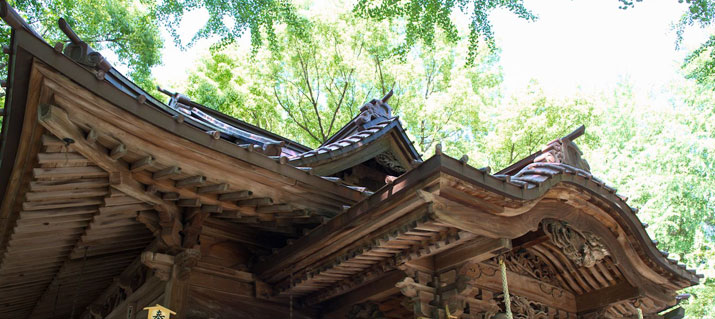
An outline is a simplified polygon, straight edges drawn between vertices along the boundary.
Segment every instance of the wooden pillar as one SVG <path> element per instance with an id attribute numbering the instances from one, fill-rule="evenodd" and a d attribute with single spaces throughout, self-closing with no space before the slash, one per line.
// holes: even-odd
<path id="1" fill-rule="evenodd" d="M 172 316 L 172 318 L 183 319 L 185 318 L 184 306 L 188 299 L 189 285 L 187 280 L 180 279 L 178 275 L 179 271 L 179 266 L 174 264 L 170 279 L 166 283 L 164 293 L 163 301 L 162 305 L 176 312 L 176 315 Z"/>
<path id="2" fill-rule="evenodd" d="M 186 316 L 186 306 L 189 296 L 189 280 L 192 268 L 197 265 L 201 255 L 199 249 L 186 249 L 174 257 L 174 261 L 169 279 L 166 284 L 164 294 L 163 303 L 162 305 L 176 312 L 175 318 L 179 319 L 184 319 Z"/>
<path id="3" fill-rule="evenodd" d="M 199 249 L 186 249 L 175 256 L 166 255 L 160 253 L 144 252 L 141 259 L 143 264 L 155 271 L 155 275 L 161 279 L 166 281 L 161 305 L 177 313 L 174 317 L 180 319 L 185 318 L 185 308 L 189 295 L 189 280 L 191 273 L 193 267 L 197 265 L 201 255 Z"/>
<path id="4" fill-rule="evenodd" d="M 409 305 L 414 314 L 414 318 L 433 318 L 433 314 L 436 313 L 436 308 L 433 304 L 437 300 L 436 277 L 431 273 L 420 271 L 413 271 L 404 279 L 395 285 L 400 289 L 402 294 L 409 298 Z"/>

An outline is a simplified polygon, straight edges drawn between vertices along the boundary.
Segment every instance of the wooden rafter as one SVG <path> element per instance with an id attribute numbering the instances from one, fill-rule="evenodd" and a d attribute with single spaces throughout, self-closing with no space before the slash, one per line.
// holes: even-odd
<path id="1" fill-rule="evenodd" d="M 95 143 L 91 143 L 85 139 L 86 135 L 70 120 L 68 114 L 62 109 L 54 105 L 44 104 L 39 107 L 38 120 L 45 128 L 71 145 L 72 149 L 76 151 L 110 174 L 110 186 L 134 198 L 153 205 L 158 214 L 163 229 L 161 236 L 167 245 L 174 247 L 181 247 L 181 239 L 179 233 L 181 226 L 179 219 L 179 210 L 176 206 L 165 201 L 155 194 L 146 192 L 143 185 L 133 178 L 130 169 L 112 156 L 117 154 L 116 147 L 110 154 Z"/>

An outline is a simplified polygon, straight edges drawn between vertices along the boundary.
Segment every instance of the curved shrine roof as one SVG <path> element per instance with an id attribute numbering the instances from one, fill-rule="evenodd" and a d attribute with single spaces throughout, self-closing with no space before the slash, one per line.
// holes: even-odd
<path id="1" fill-rule="evenodd" d="M 163 154 L 161 147 L 147 142 L 137 133 L 123 142 L 148 145 L 157 154 L 129 153 L 123 144 L 108 137 L 122 136 L 124 130 L 137 129 L 126 123 L 106 126 L 102 142 L 92 135 L 91 113 L 84 110 L 86 118 L 63 123 L 71 129 L 42 139 L 46 152 L 40 161 L 56 156 L 47 150 L 63 151 L 70 143 L 62 139 L 72 134 L 87 154 L 75 154 L 73 160 L 90 168 L 82 168 L 100 178 L 97 188 L 104 188 L 89 202 L 107 206 L 108 184 L 118 177 L 97 166 L 108 154 L 97 155 L 95 142 L 105 148 L 115 161 L 102 164 L 133 176 L 154 189 L 137 183 L 128 196 L 120 192 L 118 198 L 147 198 L 156 205 L 144 207 L 145 200 L 130 203 L 146 210 L 173 206 L 183 193 L 197 198 L 183 200 L 182 207 L 205 207 L 212 215 L 226 217 L 222 208 L 243 209 L 233 214 L 236 220 L 250 215 L 252 224 L 282 214 L 304 219 L 305 208 L 318 207 L 322 213 L 334 213 L 308 232 L 255 265 L 253 271 L 266 282 L 276 286 L 276 294 L 297 294 L 309 302 L 323 302 L 364 281 L 356 279 L 372 278 L 422 256 L 450 257 L 446 249 L 464 247 L 480 238 L 517 239 L 538 228 L 543 221 L 557 219 L 600 238 L 610 251 L 609 266 L 617 266 L 626 280 L 642 284 L 649 297 L 663 301 L 675 290 L 699 283 L 698 274 L 659 251 L 626 199 L 594 176 L 573 140 L 583 133 L 583 127 L 565 137 L 549 143 L 547 147 L 493 175 L 486 169 L 477 169 L 439 152 L 423 163 L 386 101 L 390 96 L 364 104 L 359 115 L 318 148 L 312 150 L 300 144 L 198 104 L 180 94 L 168 93 L 172 99 L 165 105 L 135 85 L 101 58 L 90 62 L 87 55 L 95 53 L 65 26 L 71 42 L 64 54 L 58 45 L 53 51 L 17 14 L 2 0 L 0 14 L 14 29 L 13 48 L 22 50 L 13 52 L 0 148 L 0 194 L 5 192 L 10 180 L 17 152 L 29 152 L 19 138 L 24 128 L 25 99 L 39 92 L 28 92 L 29 72 L 56 72 L 67 87 L 78 87 L 104 99 L 96 105 L 107 106 L 95 114 L 109 114 L 116 108 L 141 120 L 175 144 L 213 151 L 223 157 L 222 171 L 187 154 Z M 406 171 L 373 193 L 360 187 L 344 185 L 339 178 L 310 175 L 329 175 L 354 166 L 389 151 Z M 181 173 L 174 160 L 186 156 L 185 166 L 194 171 L 167 184 L 156 181 L 165 174 Z M 3 202 L 2 245 L 10 242 L 12 206 Z M 45 105 L 39 108 L 40 116 L 67 116 L 71 98 L 61 107 Z M 246 198 L 253 192 L 230 189 L 237 186 L 255 187 L 261 198 Z M 43 179 L 44 168 L 35 171 L 36 185 L 55 186 Z M 0 279 L 0 295 L 11 294 L 15 286 L 4 286 Z M 47 205 L 32 202 L 32 194 L 22 208 L 33 212 L 33 205 Z M 267 184 L 257 186 L 245 177 L 260 178 Z M 133 159 L 115 165 L 122 156 Z M 8 254 L 0 265 L 0 275 L 4 269 Z M 85 55 L 71 55 L 78 47 Z M 429 239 L 415 244 L 415 236 Z M 179 185 L 203 186 L 190 190 Z M 31 291 L 37 299 L 44 291 Z M 154 164 L 161 153 L 164 163 Z M 144 225 L 130 224 L 145 232 Z M 211 185 L 203 185 L 208 177 L 213 180 Z M 84 145 L 79 139 L 95 140 Z M 135 249 L 147 246 L 142 240 Z M 32 311 L 17 308 L 14 313 Z M 281 202 L 274 204 L 271 195 Z M 70 252 L 76 258 L 79 250 Z M 26 123 L 37 124 L 34 118 Z"/>

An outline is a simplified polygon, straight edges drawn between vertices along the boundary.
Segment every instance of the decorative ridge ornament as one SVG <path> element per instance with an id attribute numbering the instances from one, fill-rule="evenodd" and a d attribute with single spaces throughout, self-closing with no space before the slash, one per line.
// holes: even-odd
<path id="1" fill-rule="evenodd" d="M 541 154 L 536 157 L 533 162 L 536 163 L 545 163 L 566 164 L 588 172 L 590 172 L 590 167 L 587 161 L 582 158 L 582 153 L 576 144 L 572 140 L 573 136 L 578 136 L 574 133 L 580 133 L 585 128 L 582 126 L 573 133 L 570 134 L 565 137 L 552 141 L 543 149 Z"/>
<path id="2" fill-rule="evenodd" d="M 360 109 L 361 113 L 356 117 L 355 122 L 357 124 L 359 132 L 371 127 L 370 122 L 377 119 L 382 119 L 387 120 L 392 119 L 392 111 L 391 107 L 387 103 L 393 94 L 395 92 L 391 89 L 381 100 L 374 99 L 369 102 L 364 104 Z"/>
<path id="3" fill-rule="evenodd" d="M 75 61 L 85 66 L 90 67 L 95 69 L 97 78 L 101 80 L 104 79 L 104 75 L 112 69 L 111 65 L 102 55 L 91 48 L 86 42 L 82 41 L 76 33 L 69 26 L 65 19 L 60 18 L 58 22 L 60 28 L 67 36 L 70 39 L 71 43 L 66 46 L 63 53 Z"/>
<path id="4" fill-rule="evenodd" d="M 591 267 L 610 254 L 609 252 L 599 237 L 589 232 L 578 231 L 571 227 L 566 222 L 550 219 L 545 219 L 542 223 L 542 229 L 555 245 L 573 262 L 580 267 Z"/>

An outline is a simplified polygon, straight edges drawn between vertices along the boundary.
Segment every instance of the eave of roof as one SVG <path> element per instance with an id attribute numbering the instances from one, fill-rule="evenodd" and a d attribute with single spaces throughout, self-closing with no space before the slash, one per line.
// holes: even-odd
<path id="1" fill-rule="evenodd" d="M 698 275 L 684 266 L 670 261 L 658 250 L 655 243 L 650 238 L 635 213 L 615 191 L 596 179 L 579 171 L 565 168 L 550 175 L 534 187 L 525 187 L 525 181 L 514 181 L 508 178 L 491 175 L 485 171 L 469 166 L 458 160 L 442 154 L 438 154 L 379 190 L 369 197 L 294 242 L 291 246 L 283 248 L 256 266 L 255 271 L 265 278 L 275 278 L 275 271 L 281 267 L 286 267 L 316 252 L 320 247 L 314 243 L 332 241 L 359 224 L 367 222 L 364 218 L 374 212 L 390 205 L 396 200 L 405 196 L 405 191 L 414 192 L 415 185 L 424 185 L 425 180 L 444 173 L 488 191 L 518 202 L 528 202 L 538 200 L 553 188 L 563 183 L 575 186 L 579 190 L 599 198 L 610 204 L 612 209 L 618 212 L 618 219 L 622 221 L 621 226 L 632 233 L 639 244 L 650 260 L 676 277 L 693 284 L 699 283 Z M 331 249 L 337 250 L 341 248 L 331 246 Z M 376 223 L 376 220 L 370 219 L 370 223 Z M 327 253 L 321 250 L 321 254 Z"/>
<path id="2" fill-rule="evenodd" d="M 350 154 L 359 152 L 376 141 L 392 132 L 397 133 L 397 145 L 408 160 L 421 160 L 421 156 L 414 148 L 401 125 L 398 117 L 381 121 L 374 124 L 371 128 L 361 131 L 355 133 L 321 146 L 315 149 L 290 158 L 289 161 L 292 165 L 299 166 L 318 166 L 322 163 L 336 161 Z"/>
<path id="3" fill-rule="evenodd" d="M 228 141 L 216 140 L 202 128 L 201 123 L 189 123 L 190 119 L 178 124 L 174 117 L 180 113 L 161 103 L 154 103 L 155 99 L 136 90 L 136 86 L 122 82 L 124 86 L 116 86 L 117 78 L 111 76 L 115 72 L 110 72 L 104 81 L 98 80 L 94 74 L 63 54 L 57 52 L 44 41 L 22 30 L 13 29 L 13 49 L 24 52 L 21 56 L 25 59 L 23 63 L 14 62 L 10 66 L 12 78 L 8 80 L 12 86 L 6 101 L 10 110 L 4 120 L 7 126 L 3 126 L 3 135 L 10 135 L 10 139 L 4 141 L 2 147 L 2 159 L 9 158 L 18 145 L 12 145 L 13 139 L 18 138 L 22 123 L 21 119 L 24 112 L 24 97 L 27 93 L 27 79 L 32 59 L 37 58 L 96 95 L 150 123 L 162 129 L 198 144 L 285 176 L 305 181 L 310 185 L 323 188 L 332 193 L 356 201 L 364 198 L 361 192 L 343 186 L 335 187 L 333 183 L 316 176 L 311 176 L 277 158 L 250 155 L 256 153 Z M 0 179 L 7 180 L 13 162 L 2 160 L 0 171 Z"/>
<path id="4" fill-rule="evenodd" d="M 261 145 L 264 144 L 264 140 L 272 140 L 269 142 L 283 142 L 285 148 L 291 149 L 292 153 L 308 152 L 310 148 L 297 142 L 238 119 L 225 114 L 198 103 L 191 101 L 185 101 L 183 104 L 187 107 L 196 108 L 197 113 L 203 113 L 224 124 L 229 126 L 234 130 L 238 130 L 259 137 L 263 141 L 248 139 L 248 142 Z M 199 121 L 206 125 L 212 126 L 216 129 L 222 129 L 196 116 L 191 116 L 191 110 L 184 110 L 184 114 L 189 113 L 192 119 Z M 167 107 L 177 110 L 182 108 L 171 101 Z M 123 75 L 119 74 L 123 78 L 125 83 L 129 83 L 133 85 L 131 81 L 123 77 Z M 164 94 L 170 94 L 170 92 L 161 90 Z M 141 90 L 139 87 L 135 90 Z M 223 133 L 231 133 L 229 132 L 220 132 Z"/>

